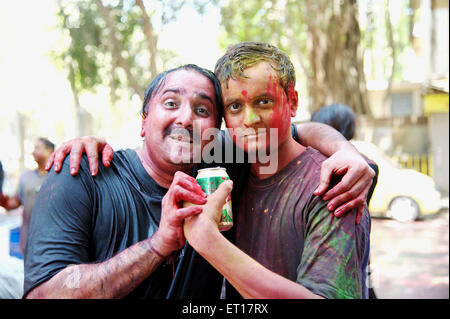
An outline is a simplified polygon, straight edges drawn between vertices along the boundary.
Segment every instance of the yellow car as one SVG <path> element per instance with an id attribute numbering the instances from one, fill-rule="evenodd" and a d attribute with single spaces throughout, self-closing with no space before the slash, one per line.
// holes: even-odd
<path id="1" fill-rule="evenodd" d="M 432 178 L 428 176 L 411 169 L 405 169 L 384 154 L 382 150 L 375 145 L 371 143 L 359 141 L 352 141 L 356 148 L 363 154 L 374 161 L 379 166 L 379 172 L 378 181 L 369 204 L 370 215 L 388 217 L 403 222 L 415 220 L 423 216 L 437 213 L 440 209 L 444 207 L 441 193 L 436 189 L 435 184 Z"/>

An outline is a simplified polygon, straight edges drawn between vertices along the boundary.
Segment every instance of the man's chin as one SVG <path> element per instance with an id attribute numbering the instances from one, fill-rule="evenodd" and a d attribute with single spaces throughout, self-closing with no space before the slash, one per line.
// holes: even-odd
<path id="1" fill-rule="evenodd" d="M 238 147 L 239 147 L 245 151 L 250 157 L 254 157 L 264 155 L 262 156 L 266 155 L 266 156 L 270 155 L 270 148 L 268 148 L 265 144 L 263 145 L 256 145 L 250 144 L 246 144 L 242 146 L 238 145 Z"/>
<path id="2" fill-rule="evenodd" d="M 176 147 L 171 149 L 168 155 L 170 162 L 176 165 L 187 165 L 199 163 L 201 162 L 201 151 L 193 152 L 192 147 L 188 148 L 178 147 Z"/>
<path id="3" fill-rule="evenodd" d="M 190 151 L 190 153 L 176 154 L 173 153 L 169 154 L 170 162 L 175 165 L 186 165 L 193 164 L 193 155 Z"/>

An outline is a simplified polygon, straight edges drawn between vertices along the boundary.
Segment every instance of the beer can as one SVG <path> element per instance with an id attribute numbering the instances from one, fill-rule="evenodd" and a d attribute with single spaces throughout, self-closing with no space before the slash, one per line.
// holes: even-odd
<path id="1" fill-rule="evenodd" d="M 228 175 L 225 168 L 219 167 L 212 168 L 199 169 L 196 179 L 199 184 L 207 195 L 212 194 L 219 186 L 223 182 L 230 179 Z M 231 195 L 229 194 L 223 207 L 222 212 L 221 220 L 219 224 L 219 230 L 224 231 L 229 230 L 233 225 L 232 208 L 231 199 Z"/>

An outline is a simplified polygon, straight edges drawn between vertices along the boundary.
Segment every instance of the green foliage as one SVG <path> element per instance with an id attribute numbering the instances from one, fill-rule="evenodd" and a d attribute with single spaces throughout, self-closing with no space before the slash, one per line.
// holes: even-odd
<path id="1" fill-rule="evenodd" d="M 244 41 L 252 41 L 269 42 L 283 49 L 289 49 L 284 40 L 282 39 L 286 37 L 287 28 L 297 29 L 301 21 L 298 14 L 298 5 L 291 1 L 286 4 L 286 7 L 280 8 L 275 7 L 278 1 L 257 0 L 244 2 L 236 0 L 231 0 L 221 4 L 222 24 L 226 36 L 222 37 L 220 44 L 224 49 L 231 44 Z"/>
<path id="2" fill-rule="evenodd" d="M 72 89 L 78 94 L 82 92 L 95 90 L 98 84 L 109 86 L 111 90 L 111 100 L 112 104 L 122 92 L 138 94 L 142 99 L 145 88 L 155 74 L 157 65 L 164 67 L 167 63 L 166 59 L 173 59 L 174 54 L 165 50 L 161 51 L 157 50 L 157 35 L 152 33 L 152 20 L 158 6 L 161 21 L 163 25 L 176 19 L 179 11 L 184 5 L 190 5 L 196 8 L 199 12 L 203 12 L 209 1 L 201 0 L 154 0 L 144 13 L 137 0 L 98 1 L 86 0 L 59 0 L 58 26 L 70 40 L 69 44 L 61 49 L 53 51 L 51 55 L 57 65 L 61 65 L 67 70 Z"/>
<path id="3" fill-rule="evenodd" d="M 395 10 L 388 8 L 390 1 L 365 0 L 366 10 L 362 14 L 364 23 L 360 23 L 362 34 L 362 39 L 361 44 L 364 50 L 371 54 L 370 63 L 372 67 L 368 73 L 367 78 L 372 80 L 389 78 L 392 68 L 393 51 L 388 40 L 388 36 L 386 11 L 389 11 L 395 49 L 397 60 L 393 78 L 394 81 L 402 81 L 402 75 L 405 68 L 404 63 L 402 63 L 402 56 L 406 50 L 412 48 L 411 38 L 412 29 L 416 19 L 414 10 L 411 7 L 411 1 L 407 0 L 390 0 L 396 6 Z"/>
<path id="4" fill-rule="evenodd" d="M 218 5 L 218 0 L 161 0 L 157 0 L 157 2 L 161 3 L 162 7 L 162 12 L 161 21 L 163 24 L 167 24 L 177 19 L 178 18 L 178 14 L 181 9 L 186 6 L 191 6 L 197 10 L 201 14 L 205 14 L 205 9 L 208 4 Z"/>
<path id="5" fill-rule="evenodd" d="M 149 69 L 149 58 L 150 54 L 147 43 L 147 39 L 143 31 L 144 17 L 143 13 L 135 1 L 128 0 L 101 2 L 105 10 L 101 11 L 97 2 L 88 0 L 59 0 L 58 26 L 70 40 L 69 45 L 52 53 L 55 63 L 63 66 L 68 72 L 68 78 L 73 88 L 78 94 L 84 91 L 93 91 L 100 84 L 110 87 L 112 96 L 116 96 L 121 92 L 142 94 L 152 75 Z M 105 12 L 112 19 L 110 25 L 105 19 Z"/>
<path id="6" fill-rule="evenodd" d="M 192 6 L 200 13 L 204 13 L 207 6 L 212 4 L 218 6 L 221 11 L 223 33 L 218 41 L 223 50 L 231 44 L 243 41 L 259 41 L 271 43 L 279 47 L 291 56 L 292 60 L 300 63 L 306 79 L 310 80 L 316 76 L 312 69 L 321 65 L 325 74 L 333 62 L 333 44 L 345 48 L 351 41 L 343 26 L 347 22 L 339 16 L 339 8 L 353 6 L 356 0 L 329 1 L 325 0 L 215 0 L 211 1 L 199 0 L 154 0 L 147 13 L 153 20 L 158 6 L 162 25 L 177 19 L 179 11 L 184 6 Z M 113 20 L 113 31 L 109 26 L 96 1 L 86 0 L 59 0 L 59 27 L 70 39 L 70 44 L 53 54 L 56 64 L 62 64 L 68 71 L 68 77 L 74 90 L 78 92 L 93 90 L 100 84 L 109 86 L 115 92 L 133 92 L 140 94 L 151 79 L 149 41 L 144 28 L 145 17 L 136 0 L 101 1 Z M 374 69 L 381 70 L 383 78 L 388 78 L 393 53 L 386 38 L 385 8 L 390 2 L 374 0 L 361 0 L 357 3 L 365 3 L 371 6 L 365 14 L 370 22 L 361 27 L 362 36 L 360 46 L 365 50 L 374 50 Z M 409 1 L 402 0 L 402 13 L 392 26 L 396 51 L 399 56 L 410 45 L 410 20 Z M 174 53 L 158 51 L 153 53 L 158 59 L 158 67 L 165 67 L 167 59 L 173 59 Z M 396 63 L 393 80 L 401 80 L 402 67 L 401 63 Z M 322 46 L 316 54 L 314 46 Z"/>
<path id="7" fill-rule="evenodd" d="M 96 54 L 97 48 L 101 47 L 101 27 L 98 22 L 95 5 L 87 1 L 79 1 L 77 7 L 71 7 L 72 10 L 77 10 L 76 14 L 68 12 L 69 7 L 60 7 L 58 14 L 58 18 L 59 26 L 67 31 L 71 39 L 70 44 L 63 52 L 55 52 L 54 57 L 61 60 L 68 69 L 69 72 L 68 77 L 73 88 L 78 92 L 85 90 L 92 90 L 97 84 L 101 83 L 101 79 L 99 75 L 99 65 Z M 78 19 L 74 18 L 78 15 Z"/>
<path id="8" fill-rule="evenodd" d="M 303 2 L 290 0 L 282 1 L 255 0 L 242 2 L 238 0 L 231 0 L 227 1 L 217 1 L 219 6 L 221 6 L 221 14 L 222 18 L 221 23 L 224 31 L 219 40 L 220 47 L 225 50 L 229 46 L 235 43 L 245 41 L 250 41 L 267 42 L 277 46 L 291 56 L 294 61 L 298 59 L 300 55 L 307 55 L 306 46 L 308 34 L 304 14 L 305 11 Z M 308 66 L 308 59 L 302 59 L 301 63 L 305 66 Z"/>
<path id="9" fill-rule="evenodd" d="M 316 107 L 322 103 L 320 96 L 328 95 L 333 99 L 338 99 L 351 105 L 366 105 L 364 96 L 365 92 L 356 83 L 365 81 L 360 52 L 370 52 L 365 57 L 371 57 L 372 71 L 367 75 L 369 79 L 388 79 L 393 71 L 392 81 L 401 81 L 403 71 L 402 56 L 407 48 L 411 48 L 411 24 L 413 11 L 408 0 L 343 0 L 339 1 L 319 0 L 249 0 L 245 1 L 233 0 L 216 0 L 215 3 L 220 7 L 222 18 L 221 23 L 223 30 L 219 43 L 223 49 L 234 43 L 244 41 L 259 41 L 272 43 L 290 55 L 291 59 L 298 62 L 303 68 L 296 73 L 298 77 L 304 77 L 311 100 L 312 106 Z M 394 7 L 401 10 L 392 12 L 391 23 L 393 38 L 393 49 L 388 37 L 388 27 L 386 23 L 386 12 L 390 14 Z M 360 5 L 367 10 L 362 12 L 365 23 L 361 25 L 359 15 L 353 10 Z M 367 106 L 362 106 L 363 113 L 369 112 Z M 341 89 L 335 86 L 336 81 L 340 83 Z M 360 94 L 361 98 L 353 99 L 356 94 Z M 352 20 L 357 18 L 356 27 Z"/>

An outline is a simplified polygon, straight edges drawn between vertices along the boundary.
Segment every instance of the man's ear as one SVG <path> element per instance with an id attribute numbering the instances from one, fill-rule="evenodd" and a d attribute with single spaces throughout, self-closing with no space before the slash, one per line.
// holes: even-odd
<path id="1" fill-rule="evenodd" d="M 142 115 L 141 130 L 140 135 L 141 137 L 145 137 L 145 122 L 147 118 L 147 115 Z"/>
<path id="2" fill-rule="evenodd" d="M 290 107 L 290 113 L 291 117 L 295 117 L 296 115 L 297 110 L 298 106 L 298 93 L 295 89 L 293 83 L 289 84 L 287 91 L 287 95 Z"/>

